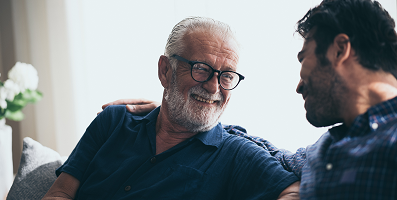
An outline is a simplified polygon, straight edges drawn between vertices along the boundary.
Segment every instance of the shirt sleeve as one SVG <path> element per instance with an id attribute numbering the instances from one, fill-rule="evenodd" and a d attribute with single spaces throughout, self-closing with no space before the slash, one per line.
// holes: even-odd
<path id="1" fill-rule="evenodd" d="M 302 169 L 306 162 L 306 148 L 299 148 L 295 154 L 287 150 L 283 149 L 279 149 L 269 141 L 259 137 L 247 134 L 247 130 L 242 127 L 234 125 L 223 125 L 223 127 L 228 133 L 239 136 L 243 137 L 253 142 L 266 150 L 274 157 L 280 162 L 284 169 L 294 173 L 297 177 L 301 178 Z"/>
<path id="2" fill-rule="evenodd" d="M 234 159 L 233 163 L 233 173 L 231 174 L 230 181 L 231 182 L 229 190 L 229 199 L 276 199 L 282 191 L 295 182 L 299 180 L 297 176 L 294 175 L 294 173 L 286 171 L 281 165 L 276 158 L 275 158 L 267 151 L 250 141 L 240 138 L 233 141 L 239 143 L 232 146 L 236 146 L 235 150 L 229 152 L 230 157 Z"/>
<path id="3" fill-rule="evenodd" d="M 64 164 L 56 170 L 56 175 L 59 176 L 61 172 L 65 172 L 73 176 L 81 182 L 85 172 L 93 158 L 102 146 L 107 140 L 112 132 L 118 124 L 122 122 L 121 118 L 125 115 L 125 106 L 109 106 L 96 117 L 91 123 L 86 130 L 84 134 L 68 158 Z"/>

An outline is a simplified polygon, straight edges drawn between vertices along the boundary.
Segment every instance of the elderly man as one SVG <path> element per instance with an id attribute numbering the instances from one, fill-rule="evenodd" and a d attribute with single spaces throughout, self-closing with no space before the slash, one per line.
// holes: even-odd
<path id="1" fill-rule="evenodd" d="M 160 56 L 158 64 L 158 76 L 164 89 L 163 100 L 160 107 L 145 116 L 137 116 L 127 112 L 124 106 L 110 106 L 100 113 L 91 124 L 64 165 L 57 169 L 58 178 L 46 195 L 44 199 L 61 198 L 94 199 L 259 199 L 298 198 L 298 179 L 293 173 L 285 171 L 279 162 L 266 151 L 250 141 L 238 136 L 227 134 L 218 121 L 229 100 L 231 90 L 235 88 L 244 77 L 236 71 L 238 60 L 238 45 L 232 32 L 226 24 L 208 18 L 188 18 L 177 24 L 170 35 L 165 50 L 165 55 Z"/>
<path id="2" fill-rule="evenodd" d="M 306 15 L 298 22 L 297 31 L 305 40 L 302 50 L 298 54 L 298 59 L 302 66 L 300 74 L 301 78 L 296 91 L 302 95 L 305 101 L 306 117 L 311 124 L 317 127 L 329 126 L 342 123 L 330 129 L 315 144 L 299 150 L 293 155 L 285 151 L 278 150 L 266 141 L 248 135 L 238 130 L 233 133 L 249 138 L 266 147 L 278 158 L 286 168 L 301 176 L 301 183 L 300 194 L 302 199 L 397 199 L 397 173 L 395 172 L 397 165 L 397 39 L 394 21 L 378 2 L 370 0 L 324 0 L 320 5 L 308 11 Z"/>

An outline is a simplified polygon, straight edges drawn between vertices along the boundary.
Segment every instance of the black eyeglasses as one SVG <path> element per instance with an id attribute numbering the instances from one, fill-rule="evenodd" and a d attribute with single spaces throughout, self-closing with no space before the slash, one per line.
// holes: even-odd
<path id="1" fill-rule="evenodd" d="M 224 90 L 231 90 L 237 87 L 237 86 L 241 80 L 244 80 L 244 76 L 236 72 L 232 71 L 222 71 L 214 69 L 214 68 L 207 64 L 203 62 L 195 61 L 190 61 L 184 58 L 177 55 L 174 55 L 170 57 L 172 57 L 176 59 L 187 63 L 191 65 L 191 75 L 194 80 L 198 82 L 205 82 L 209 80 L 213 77 L 215 72 L 219 73 L 218 74 L 217 79 L 218 77 L 218 82 Z"/>

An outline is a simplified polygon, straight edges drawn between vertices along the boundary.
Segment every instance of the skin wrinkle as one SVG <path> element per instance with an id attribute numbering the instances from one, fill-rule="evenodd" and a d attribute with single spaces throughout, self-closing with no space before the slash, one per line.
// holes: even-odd
<path id="1" fill-rule="evenodd" d="M 389 100 L 380 94 L 392 93 L 393 97 L 393 91 L 397 85 L 389 85 L 395 79 L 393 75 L 388 73 L 381 70 L 374 72 L 369 69 L 363 69 L 361 72 L 356 74 L 358 76 L 346 76 L 351 79 L 360 80 L 357 82 L 353 82 L 349 84 L 350 89 L 350 93 L 349 93 L 351 101 L 349 105 L 349 110 L 346 108 L 344 111 L 343 115 L 345 119 L 345 123 L 349 125 L 352 124 L 356 116 L 360 114 L 365 112 L 370 107 L 381 102 Z M 370 77 L 366 79 L 358 79 L 357 77 L 363 77 L 363 76 Z"/>
<path id="2" fill-rule="evenodd" d="M 176 72 L 176 74 L 177 76 L 190 75 L 191 71 L 191 67 L 188 63 L 180 62 L 179 62 Z M 182 64 L 183 68 L 180 68 L 179 65 Z"/>
<path id="3" fill-rule="evenodd" d="M 183 39 L 187 46 L 192 45 L 182 56 L 189 60 L 195 60 L 205 62 L 210 65 L 216 69 L 225 70 L 226 65 L 229 70 L 230 66 L 236 65 L 238 61 L 229 59 L 225 59 L 225 57 L 230 57 L 232 58 L 237 56 L 228 56 L 231 55 L 227 52 L 233 52 L 235 55 L 234 51 L 230 51 L 236 46 L 233 40 L 226 41 L 227 45 L 220 42 L 219 37 L 214 42 L 213 39 L 207 40 L 213 37 L 208 37 L 209 34 L 205 32 L 198 32 L 185 35 Z M 190 73 L 190 68 L 188 64 L 179 61 L 178 66 L 179 66 L 176 71 L 178 77 L 186 77 L 179 81 L 188 81 L 190 84 L 195 83 L 191 86 L 197 85 L 195 86 L 202 88 L 203 91 L 206 90 L 210 96 L 205 95 L 204 96 L 199 93 L 193 93 L 205 99 L 212 99 L 211 95 L 219 94 L 223 96 L 224 101 L 214 102 L 219 106 L 216 106 L 223 110 L 227 103 L 230 96 L 230 92 L 221 89 L 215 76 L 207 82 L 203 83 L 199 83 L 192 80 Z M 184 86 L 180 85 L 181 92 L 186 94 L 186 92 L 189 86 Z M 183 98 L 194 99 L 191 94 Z M 218 88 L 215 91 L 214 88 Z M 195 99 L 190 101 L 196 101 Z M 219 57 L 224 57 L 220 59 Z"/>
<path id="4" fill-rule="evenodd" d="M 205 47 L 209 47 L 212 51 L 210 53 L 206 52 L 207 53 L 201 53 L 201 54 L 204 58 L 205 54 L 207 54 L 213 55 L 216 59 L 215 63 L 213 64 L 208 60 L 206 59 L 200 61 L 204 62 L 212 66 L 215 66 L 218 62 L 222 63 L 222 61 L 218 61 L 221 57 L 225 57 L 228 61 L 232 62 L 239 59 L 238 55 L 231 49 L 226 48 L 224 47 L 225 43 L 221 43 L 212 41 L 201 40 L 200 38 L 194 38 L 195 41 L 203 45 L 199 48 L 204 51 Z M 237 69 L 235 68 L 230 66 L 226 66 L 227 70 L 235 71 Z M 222 48 L 222 52 L 220 51 Z M 225 68 L 225 66 L 222 67 Z M 232 41 L 235 43 L 233 40 Z"/>
<path id="5" fill-rule="evenodd" d="M 166 137 L 162 135 L 155 135 L 157 136 L 156 139 L 159 139 L 163 142 L 167 144 L 175 144 L 173 143 L 178 142 L 182 139 L 190 138 L 192 134 L 190 134 L 184 131 L 181 131 L 175 134 L 168 134 L 168 136 Z M 164 130 L 164 129 L 160 127 L 160 129 Z M 166 133 L 168 133 L 167 131 Z"/>
<path id="6" fill-rule="evenodd" d="M 166 123 L 166 125 L 156 127 L 156 133 L 161 132 L 166 133 L 170 138 L 177 139 L 184 139 L 189 138 L 195 134 L 195 133 L 193 134 L 189 132 L 183 127 L 179 126 L 176 124 L 169 122 L 170 123 Z M 161 134 L 156 134 L 156 137 L 158 137 L 162 139 L 162 141 L 164 141 L 166 140 L 163 140 L 163 136 L 158 136 Z M 169 121 L 169 119 L 168 118 L 164 118 L 164 120 Z M 176 137 L 176 136 L 180 136 L 181 137 Z"/>
<path id="7" fill-rule="evenodd" d="M 189 133 L 187 135 L 191 137 L 192 136 L 196 133 L 198 132 L 191 130 L 188 129 L 189 125 L 184 123 L 186 123 L 186 119 L 191 119 L 189 123 L 196 123 L 197 118 L 196 118 L 199 113 L 195 114 L 196 116 L 192 118 L 192 116 L 188 115 L 186 115 L 185 111 L 190 108 L 185 108 L 181 110 L 178 109 L 180 109 L 179 105 L 183 100 L 183 96 L 178 89 L 178 81 L 177 81 L 174 76 L 172 83 L 170 84 L 174 85 L 170 87 L 174 88 L 166 92 L 169 93 L 166 98 L 169 102 L 169 108 L 174 112 L 170 112 L 173 120 L 177 120 L 175 124 L 177 124 L 181 125 L 180 123 L 185 124 L 184 126 L 182 127 L 187 128 L 190 132 L 194 132 L 193 134 Z M 213 118 L 211 117 L 218 116 L 218 120 L 221 113 L 215 113 L 220 111 L 218 110 L 213 110 L 216 108 L 213 108 L 210 117 L 211 118 L 205 117 L 207 120 L 210 119 L 210 121 L 206 121 L 206 123 L 199 126 L 195 125 L 195 128 L 204 129 L 202 128 L 206 129 L 213 125 L 214 125 L 211 121 L 215 122 Z M 219 108 L 220 107 L 223 111 L 223 107 L 222 103 L 224 102 L 222 96 L 218 96 L 220 97 L 215 99 L 219 99 L 221 100 L 217 102 Z M 197 90 L 197 87 L 200 88 L 202 87 L 199 85 L 197 85 L 193 88 L 196 88 L 196 90 L 192 90 L 193 94 L 195 94 Z M 169 131 L 167 131 L 167 135 L 171 135 Z M 208 109 L 206 108 L 201 108 L 203 109 L 208 111 Z M 198 120 L 202 122 L 199 123 L 203 123 L 203 120 Z M 177 105 L 177 107 L 171 106 L 173 105 Z M 172 127 L 175 127 L 174 124 L 172 124 Z M 214 94 L 210 96 L 213 96 L 218 94 Z M 218 95 L 222 95 L 219 92 Z M 200 89 L 199 91 L 201 90 L 202 91 L 204 89 Z M 197 93 L 201 96 L 199 92 Z M 182 115 L 179 117 L 177 116 Z M 181 138 L 185 138 L 185 135 L 184 137 Z M 185 103 L 184 106 L 186 105 Z"/>
<path id="8" fill-rule="evenodd" d="M 177 144 L 184 140 L 193 136 L 196 134 L 191 132 L 184 127 L 179 125 L 179 124 L 171 122 L 169 118 L 166 117 L 162 119 L 166 121 L 168 121 L 161 126 L 157 126 L 156 124 L 156 133 L 164 133 L 162 134 L 156 134 L 156 143 L 163 143 L 163 145 L 161 146 L 156 145 L 156 155 Z M 169 83 L 172 85 L 177 84 L 175 79 L 175 77 L 173 77 L 172 83 Z M 166 93 L 172 92 L 167 89 L 165 92 Z M 156 122 L 159 123 L 160 119 Z M 168 146 L 169 147 L 164 147 L 164 146 Z M 169 94 L 165 94 L 166 96 Z M 175 75 L 176 77 L 176 72 Z"/>
<path id="9" fill-rule="evenodd" d="M 209 130 L 218 123 L 219 118 L 227 105 L 231 96 L 231 91 L 225 90 L 220 87 L 216 76 L 203 83 L 199 83 L 192 79 L 190 65 L 184 62 L 176 62 L 177 66 L 171 70 L 164 71 L 165 75 L 163 84 L 164 88 L 164 93 L 162 105 L 156 125 L 156 155 L 191 137 L 200 132 Z M 236 69 L 238 61 L 230 58 L 237 58 L 237 46 L 233 38 L 229 38 L 226 41 L 218 36 L 214 36 L 207 32 L 200 31 L 186 35 L 182 39 L 185 44 L 186 49 L 180 56 L 189 60 L 205 62 L 210 65 L 215 69 L 223 71 L 230 68 Z M 212 99 L 218 100 L 211 104 L 202 102 L 194 98 L 195 95 L 207 100 Z M 167 68 L 171 69 L 170 63 L 168 62 L 168 58 L 163 58 L 163 63 L 166 62 Z M 162 63 L 160 66 L 166 67 Z"/>

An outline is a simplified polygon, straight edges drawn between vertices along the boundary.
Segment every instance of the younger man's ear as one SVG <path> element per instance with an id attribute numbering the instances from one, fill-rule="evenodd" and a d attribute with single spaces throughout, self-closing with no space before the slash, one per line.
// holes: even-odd
<path id="1" fill-rule="evenodd" d="M 349 38 L 346 34 L 341 33 L 336 36 L 335 37 L 332 45 L 334 50 L 332 54 L 333 54 L 332 57 L 334 60 L 335 65 L 337 66 L 341 64 L 352 56 L 351 45 Z"/>
<path id="2" fill-rule="evenodd" d="M 166 56 L 162 55 L 161 55 L 158 62 L 158 76 L 160 81 L 164 88 L 168 88 L 169 82 L 172 75 L 172 72 L 171 65 L 168 58 Z"/>

